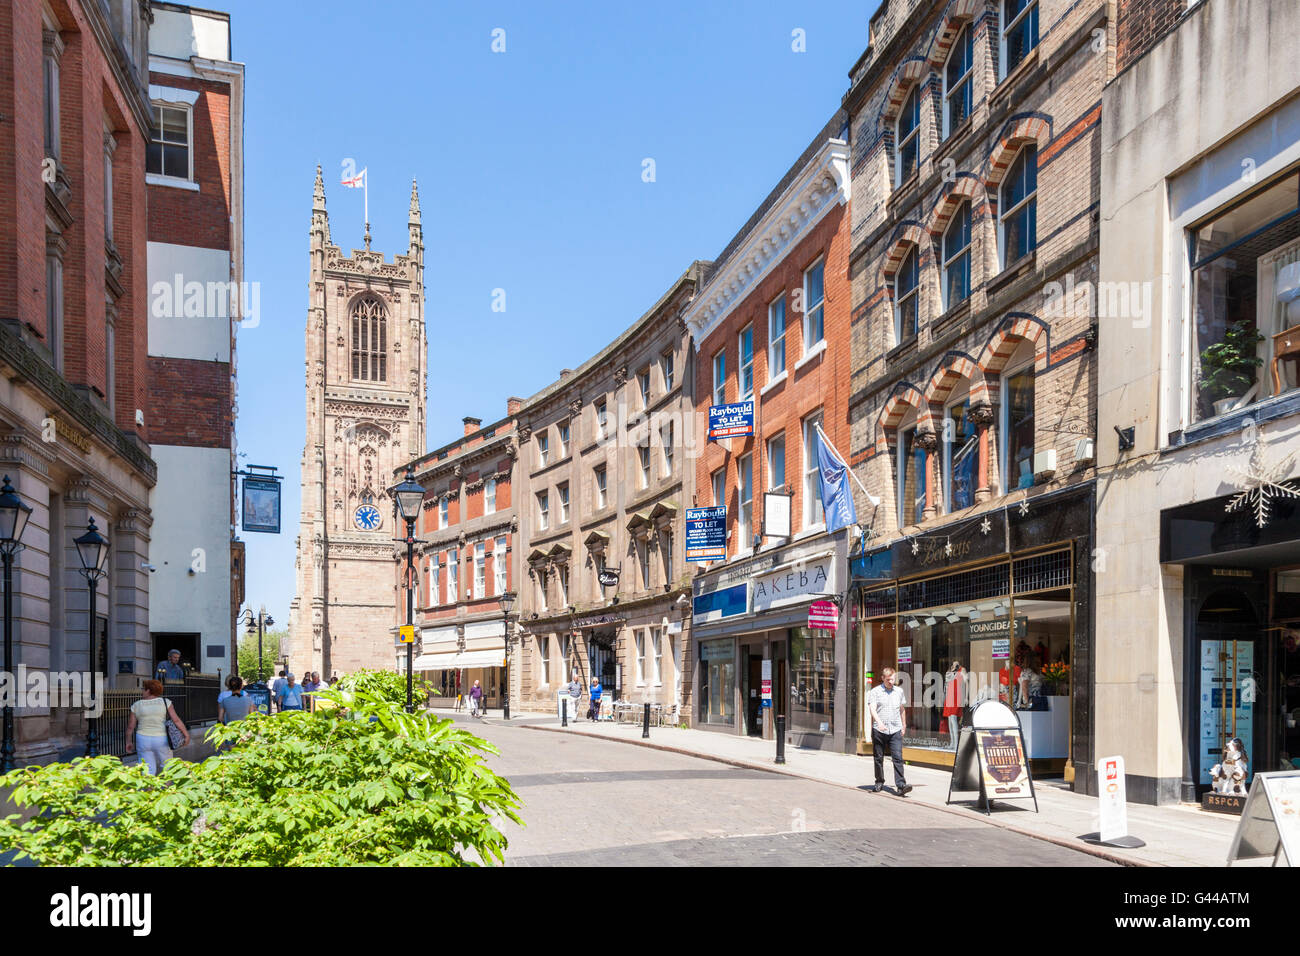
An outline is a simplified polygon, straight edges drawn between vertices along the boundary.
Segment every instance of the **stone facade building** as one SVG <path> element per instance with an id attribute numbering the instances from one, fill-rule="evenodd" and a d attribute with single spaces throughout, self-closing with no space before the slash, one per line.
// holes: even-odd
<path id="1" fill-rule="evenodd" d="M 147 345 L 146 156 L 151 130 L 148 53 L 149 5 L 139 0 L 55 3 L 8 0 L 0 4 L 0 30 L 5 68 L 0 74 L 0 350 L 0 469 L 32 512 L 13 565 L 14 664 L 30 671 L 96 671 L 131 689 L 150 669 L 149 601 L 150 495 L 159 471 L 151 455 Z M 85 753 L 85 726 L 80 706 L 15 707 L 17 763 L 42 762 Z M 93 521 L 111 544 L 106 577 L 99 585 L 93 610 L 74 541 Z"/>
<path id="2" fill-rule="evenodd" d="M 840 748 L 844 739 L 847 615 L 829 629 L 809 627 L 809 605 L 818 600 L 840 601 L 846 586 L 848 528 L 826 532 L 817 449 L 825 437 L 847 455 L 851 292 L 848 275 L 850 182 L 846 114 L 837 112 L 718 258 L 685 318 L 696 345 L 695 391 L 698 426 L 705 435 L 710 406 L 753 403 L 753 435 L 708 442 L 694 461 L 698 506 L 726 506 L 727 560 L 714 563 L 694 580 L 693 631 L 697 669 L 695 726 L 773 739 L 776 716 L 785 716 L 793 743 Z M 763 680 L 771 681 L 771 706 L 762 706 Z"/>
<path id="3" fill-rule="evenodd" d="M 557 691 L 575 676 L 586 692 L 594 676 L 600 679 L 607 697 L 661 706 L 673 721 L 686 721 L 690 712 L 689 602 L 691 569 L 684 561 L 684 511 L 695 495 L 694 459 L 700 449 L 693 404 L 694 362 L 681 314 L 701 282 L 707 263 L 694 262 L 651 309 L 596 355 L 523 403 L 517 416 L 520 451 L 518 493 L 521 646 L 517 661 L 518 694 L 521 709 L 555 709 Z M 601 585 L 601 571 L 618 579 Z"/>
<path id="4" fill-rule="evenodd" d="M 363 248 L 345 254 L 331 239 L 321 171 L 317 167 L 310 231 L 309 304 L 306 329 L 306 441 L 302 461 L 301 529 L 297 541 L 297 584 L 285 653 L 294 672 L 342 673 L 362 668 L 390 668 L 393 663 L 394 562 L 406 552 L 392 541 L 406 530 L 397 526 L 391 489 L 396 468 L 423 455 L 426 429 L 427 350 L 423 288 L 424 250 L 418 193 L 413 182 L 408 218 L 409 250 L 391 260 L 371 249 L 368 223 Z"/>
<path id="5" fill-rule="evenodd" d="M 1101 140 L 1101 286 L 1143 303 L 1140 313 L 1103 319 L 1100 341 L 1097 538 L 1103 565 L 1097 567 L 1096 728 L 1098 753 L 1125 755 L 1130 799 L 1156 804 L 1204 797 L 1228 738 L 1240 738 L 1252 773 L 1294 769 L 1300 759 L 1300 502 L 1285 491 L 1300 488 L 1295 461 L 1300 444 L 1300 66 L 1300 9 L 1285 0 L 1141 0 L 1120 11 L 1120 71 L 1103 93 Z"/>
<path id="6" fill-rule="evenodd" d="M 506 624 L 500 596 L 515 589 L 514 544 L 518 528 L 514 490 L 518 448 L 513 417 L 522 401 L 511 398 L 506 417 L 484 427 L 480 419 L 465 417 L 463 436 L 424 455 L 413 463 L 415 480 L 425 488 L 424 506 L 417 527 L 417 619 L 420 649 L 412 667 L 434 685 L 434 705 L 450 705 L 478 679 L 484 690 L 485 707 L 499 707 L 505 686 Z M 406 596 L 399 585 L 397 624 L 405 624 Z M 399 647 L 397 667 L 405 668 L 405 652 Z"/>
<path id="7" fill-rule="evenodd" d="M 871 19 L 871 44 L 852 70 L 845 102 L 853 126 L 851 464 L 881 506 L 874 511 L 869 548 L 853 562 L 859 614 L 853 720 L 867 745 L 862 697 L 885 665 L 898 668 L 910 702 L 905 754 L 910 760 L 951 765 L 957 705 L 987 695 L 1022 703 L 1030 754 L 1040 769 L 1072 774 L 1092 763 L 1092 513 L 1096 427 L 1096 299 L 1101 95 L 1114 63 L 1113 5 L 1100 0 L 885 0 Z M 1034 683 L 1032 706 L 1020 677 Z"/>

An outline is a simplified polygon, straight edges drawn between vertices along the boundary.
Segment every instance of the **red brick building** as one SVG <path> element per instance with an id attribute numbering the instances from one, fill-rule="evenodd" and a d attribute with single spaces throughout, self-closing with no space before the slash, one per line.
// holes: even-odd
<path id="1" fill-rule="evenodd" d="M 850 189 L 845 114 L 837 113 L 722 253 L 685 315 L 695 341 L 697 427 L 706 434 L 709 406 L 753 401 L 754 435 L 706 443 L 696 461 L 695 507 L 727 507 L 727 561 L 695 579 L 693 633 L 697 662 L 695 726 L 772 736 L 772 714 L 789 714 L 794 737 L 839 735 L 836 666 L 841 666 L 844 631 L 812 631 L 807 627 L 809 602 L 839 594 L 845 580 L 848 529 L 827 535 L 817 458 L 818 426 L 843 455 L 848 447 L 850 289 L 848 271 Z M 789 493 L 789 528 L 775 526 L 776 514 L 764 515 L 764 493 Z M 792 593 L 772 592 L 773 577 L 787 567 L 813 570 Z M 770 708 L 759 708 L 759 685 L 771 679 L 776 698 Z"/>
<path id="2" fill-rule="evenodd" d="M 145 164 L 151 124 L 147 67 L 148 5 L 137 0 L 50 2 L 7 0 L 0 4 L 0 278 L 0 468 L 33 511 L 14 564 L 15 660 L 31 670 L 106 672 L 130 686 L 150 668 L 149 591 L 150 492 L 158 472 L 150 452 L 148 370 Z M 81 707 L 17 707 L 17 762 L 41 762 L 85 751 Z M 83 533 L 92 519 L 110 541 L 106 580 L 100 582 L 96 606 L 91 610 L 73 538 Z"/>
<path id="3" fill-rule="evenodd" d="M 463 436 L 413 461 L 415 480 L 425 488 L 424 506 L 415 531 L 418 538 L 415 609 L 421 648 L 413 667 L 435 685 L 435 704 L 451 704 L 460 689 L 481 681 L 487 707 L 499 707 L 505 684 L 506 630 L 500 595 L 516 589 L 513 557 L 518 525 L 513 490 L 514 467 L 518 454 L 514 417 L 521 400 L 509 399 L 506 417 L 484 427 L 480 419 L 465 417 Z M 406 593 L 402 587 L 405 552 L 399 560 L 396 625 L 406 623 Z M 397 667 L 405 667 L 405 652 L 399 648 Z M 403 467 L 395 477 L 400 481 L 406 472 Z"/>
<path id="4" fill-rule="evenodd" d="M 160 477 L 151 497 L 154 520 L 169 530 L 150 543 L 153 592 L 149 616 L 154 661 L 162 660 L 171 647 L 182 651 L 182 660 L 201 672 L 230 674 L 235 661 L 236 615 L 242 597 L 241 542 L 233 540 L 236 455 L 234 439 L 236 330 L 254 345 L 260 323 L 258 286 L 243 279 L 243 65 L 232 60 L 229 15 L 170 3 L 152 3 L 149 88 L 152 130 L 146 156 L 149 304 L 148 366 L 150 435 Z"/>

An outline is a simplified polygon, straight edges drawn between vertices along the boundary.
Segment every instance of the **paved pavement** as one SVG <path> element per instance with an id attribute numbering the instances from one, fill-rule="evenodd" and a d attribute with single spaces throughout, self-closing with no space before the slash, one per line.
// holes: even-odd
<path id="1" fill-rule="evenodd" d="M 965 818 L 907 800 L 780 773 L 734 766 L 685 754 L 643 749 L 583 735 L 537 732 L 547 719 L 526 716 L 527 725 L 505 725 L 498 719 L 475 721 L 458 714 L 456 718 L 502 750 L 488 762 L 509 779 L 523 801 L 524 828 L 507 824 L 507 865 L 693 866 L 704 865 L 923 865 L 1110 866 L 1109 861 L 992 826 L 974 816 Z"/>
<path id="2" fill-rule="evenodd" d="M 568 740 L 599 738 L 633 753 L 626 769 L 645 769 L 648 743 L 652 753 L 708 759 L 721 767 L 762 769 L 769 778 L 774 770 L 782 776 L 814 780 L 845 792 L 855 803 L 827 822 L 827 829 L 856 830 L 869 821 L 870 827 L 952 828 L 957 821 L 1031 838 L 1033 842 L 1099 854 L 1101 859 L 1139 866 L 1224 866 L 1238 817 L 1207 812 L 1190 805 L 1156 807 L 1129 804 L 1129 833 L 1147 842 L 1139 849 L 1092 848 L 1078 838 L 1099 828 L 1097 800 L 1050 783 L 1037 786 L 1039 813 L 1028 803 L 996 803 L 990 816 L 973 808 L 974 794 L 961 794 L 972 803 L 947 805 L 950 772 L 909 765 L 906 775 L 915 788 L 905 800 L 891 795 L 866 794 L 859 789 L 874 777 L 871 758 L 788 747 L 786 766 L 774 765 L 774 743 L 715 732 L 674 728 L 652 728 L 650 741 L 642 741 L 640 725 L 577 722 L 561 730 L 559 720 L 550 714 L 515 714 L 509 728 L 540 739 L 526 746 L 540 756 L 556 753 L 543 739 L 564 735 Z M 503 725 L 498 711 L 475 723 L 489 738 Z M 765 833 L 790 832 L 791 822 L 764 819 Z M 899 807 L 886 813 L 873 806 L 865 819 L 861 807 L 862 799 Z M 730 777 L 742 794 L 759 778 Z M 882 824 L 880 820 L 893 820 L 892 813 L 904 814 L 899 820 Z M 886 766 L 887 779 L 892 781 L 892 767 Z M 523 759 L 512 752 L 509 759 Z"/>

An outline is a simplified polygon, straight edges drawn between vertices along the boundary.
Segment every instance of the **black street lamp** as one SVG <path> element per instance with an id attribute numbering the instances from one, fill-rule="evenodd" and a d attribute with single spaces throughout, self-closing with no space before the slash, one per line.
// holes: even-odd
<path id="1" fill-rule="evenodd" d="M 264 682 L 263 669 L 263 631 L 270 628 L 275 622 L 272 616 L 266 613 L 264 606 L 255 617 L 250 606 L 244 612 L 247 616 L 247 635 L 251 637 L 256 629 L 258 640 L 258 653 L 257 680 L 260 684 Z"/>
<path id="2" fill-rule="evenodd" d="M 423 487 L 414 480 L 413 468 L 408 466 L 404 481 L 396 487 L 394 494 L 396 512 L 406 523 L 407 566 L 406 573 L 407 607 L 406 624 L 413 627 L 414 575 L 414 526 L 422 504 L 425 492 Z M 412 690 L 412 678 L 414 642 L 407 642 L 406 666 L 407 686 L 407 701 L 406 708 L 408 713 L 413 711 Z"/>
<path id="3" fill-rule="evenodd" d="M 89 520 L 87 532 L 74 540 L 82 566 L 81 571 L 88 583 L 88 630 L 90 657 L 91 700 L 97 699 L 96 680 L 98 659 L 95 634 L 95 625 L 98 581 L 107 574 L 104 567 L 108 556 L 109 542 L 98 532 L 93 516 Z M 97 728 L 98 717 L 88 717 L 87 757 L 99 756 Z"/>
<path id="4" fill-rule="evenodd" d="M 3 621 L 4 665 L 6 673 L 14 675 L 12 636 L 12 569 L 14 556 L 21 547 L 20 540 L 33 509 L 19 498 L 11 484 L 9 476 L 5 474 L 0 492 L 0 558 L 3 562 Z M 12 693 L 4 700 L 3 717 L 3 747 L 0 753 L 0 774 L 14 769 L 15 744 L 12 699 Z"/>
<path id="5" fill-rule="evenodd" d="M 510 720 L 509 700 L 510 682 L 510 614 L 516 598 L 515 592 L 507 591 L 500 595 L 499 600 L 503 613 L 504 625 L 503 623 L 505 671 L 505 680 L 503 692 L 503 720 Z"/>

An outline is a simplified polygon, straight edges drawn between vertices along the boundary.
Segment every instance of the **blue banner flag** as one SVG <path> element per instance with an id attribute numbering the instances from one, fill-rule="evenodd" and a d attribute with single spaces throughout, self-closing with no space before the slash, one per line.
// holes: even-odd
<path id="1" fill-rule="evenodd" d="M 819 432 L 818 437 L 818 459 L 820 475 L 821 495 L 825 513 L 826 530 L 833 532 L 857 523 L 857 517 L 846 464 L 835 455 Z"/>

